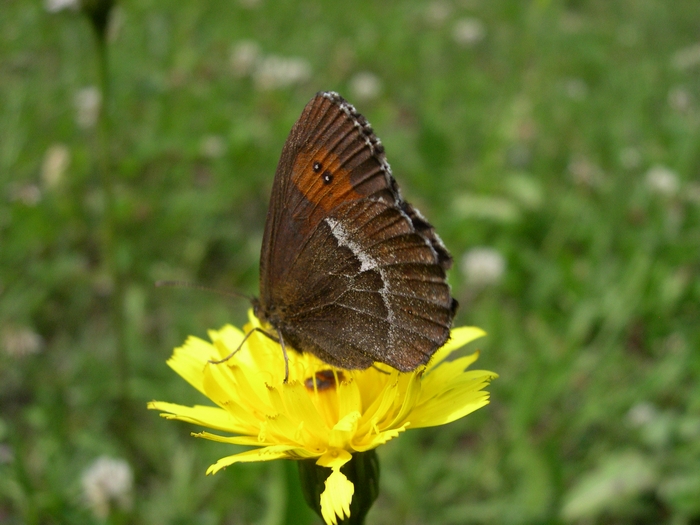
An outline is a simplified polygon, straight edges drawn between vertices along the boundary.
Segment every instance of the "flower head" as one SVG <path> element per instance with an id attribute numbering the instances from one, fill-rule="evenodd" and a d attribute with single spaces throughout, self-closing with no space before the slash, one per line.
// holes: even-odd
<path id="1" fill-rule="evenodd" d="M 232 434 L 228 437 L 204 431 L 193 435 L 221 442 L 256 447 L 251 450 L 223 458 L 208 468 L 208 474 L 235 463 L 279 459 L 316 459 L 316 464 L 332 469 L 320 501 L 325 523 L 334 523 L 348 514 L 355 487 L 340 470 L 352 457 L 353 453 L 371 450 L 396 437 L 406 429 L 442 425 L 462 417 L 488 404 L 488 393 L 482 390 L 496 374 L 486 371 L 464 371 L 479 357 L 477 353 L 448 362 L 444 359 L 458 348 L 483 335 L 479 328 L 458 328 L 453 330 L 451 340 L 437 352 L 429 363 L 410 373 L 401 373 L 383 364 L 361 371 L 335 369 L 309 353 L 289 352 L 289 381 L 284 383 L 285 367 L 280 345 L 259 332 L 252 333 L 238 353 L 220 365 L 209 362 L 225 358 L 241 344 L 245 334 L 230 325 L 218 331 L 209 331 L 212 343 L 193 337 L 175 351 L 167 364 L 219 407 L 199 406 L 189 407 L 163 402 L 150 402 L 149 408 L 161 410 L 164 418 L 181 420 Z M 246 333 L 260 326 L 259 321 L 251 314 Z"/>

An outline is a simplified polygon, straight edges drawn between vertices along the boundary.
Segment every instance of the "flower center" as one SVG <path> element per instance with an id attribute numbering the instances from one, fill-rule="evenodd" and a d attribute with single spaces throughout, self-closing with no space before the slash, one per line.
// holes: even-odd
<path id="1" fill-rule="evenodd" d="M 316 372 L 314 376 L 305 379 L 304 382 L 305 387 L 309 390 L 325 391 L 336 387 L 338 383 L 345 380 L 344 375 L 342 371 L 324 370 Z"/>

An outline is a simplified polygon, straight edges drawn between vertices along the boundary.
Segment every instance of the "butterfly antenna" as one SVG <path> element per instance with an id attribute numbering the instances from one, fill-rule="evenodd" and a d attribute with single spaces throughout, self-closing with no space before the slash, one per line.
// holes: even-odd
<path id="1" fill-rule="evenodd" d="M 254 298 L 251 296 L 231 290 L 222 290 L 197 284 L 184 281 L 168 280 L 160 280 L 155 282 L 155 287 L 182 287 L 194 289 L 211 292 L 226 296 L 242 298 L 252 302 Z"/>

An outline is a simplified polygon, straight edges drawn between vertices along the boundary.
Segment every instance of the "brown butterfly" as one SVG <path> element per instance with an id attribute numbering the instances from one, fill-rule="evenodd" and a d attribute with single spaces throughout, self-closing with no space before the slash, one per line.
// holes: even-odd
<path id="1" fill-rule="evenodd" d="M 444 272 L 451 266 L 452 258 L 431 225 L 415 208 L 403 200 L 385 157 L 384 148 L 367 121 L 354 107 L 334 92 L 319 92 L 306 106 L 285 143 L 274 179 L 262 245 L 260 267 L 260 298 L 253 301 L 255 315 L 275 329 L 284 351 L 285 343 L 300 352 L 309 352 L 331 365 L 346 369 L 366 369 L 378 361 L 402 371 L 410 371 L 423 364 L 448 340 L 457 302 L 451 295 Z"/>

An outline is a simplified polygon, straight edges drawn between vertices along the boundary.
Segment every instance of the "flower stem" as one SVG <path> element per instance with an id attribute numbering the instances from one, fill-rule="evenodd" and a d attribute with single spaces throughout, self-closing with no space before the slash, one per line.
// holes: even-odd
<path id="1" fill-rule="evenodd" d="M 125 289 L 124 274 L 117 261 L 117 219 L 115 213 L 115 183 L 111 168 L 110 150 L 112 125 L 110 112 L 111 92 L 111 83 L 109 73 L 107 30 L 109 15 L 112 6 L 112 2 L 104 2 L 95 7 L 87 4 L 84 8 L 94 30 L 97 52 L 101 98 L 98 125 L 98 152 L 101 183 L 104 194 L 104 210 L 101 235 L 101 241 L 103 257 L 103 269 L 110 278 L 112 287 L 110 308 L 116 343 L 117 399 L 121 404 L 129 398 L 128 387 L 129 365 L 126 347 L 124 305 Z"/>

